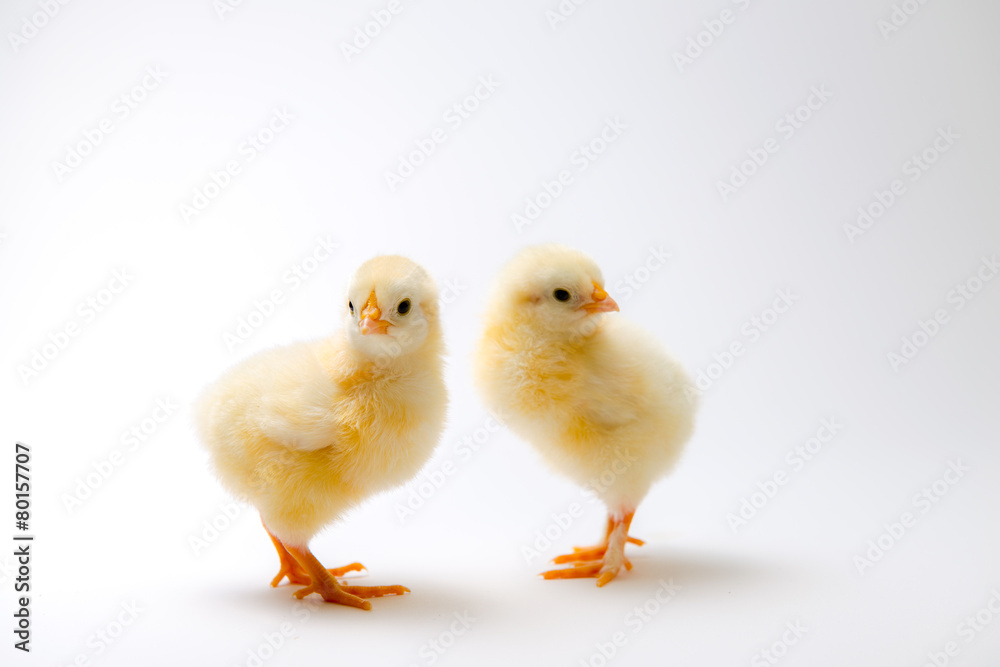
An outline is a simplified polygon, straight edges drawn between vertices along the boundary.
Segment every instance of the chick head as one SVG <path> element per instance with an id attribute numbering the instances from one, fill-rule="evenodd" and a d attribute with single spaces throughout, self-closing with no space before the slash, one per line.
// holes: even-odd
<path id="1" fill-rule="evenodd" d="M 505 305 L 498 312 L 512 314 L 534 332 L 559 336 L 569 335 L 586 337 L 596 330 L 601 313 L 619 310 L 618 304 L 605 292 L 603 275 L 595 262 L 587 255 L 577 250 L 557 244 L 545 244 L 526 248 L 516 255 L 499 274 L 495 288 L 494 302 Z"/>
<path id="2" fill-rule="evenodd" d="M 427 339 L 430 331 L 437 326 L 437 288 L 431 276 L 420 266 L 407 258 L 397 255 L 376 256 L 360 266 L 353 276 L 344 302 L 345 326 L 350 344 L 371 358 L 388 363 L 420 348 Z"/>

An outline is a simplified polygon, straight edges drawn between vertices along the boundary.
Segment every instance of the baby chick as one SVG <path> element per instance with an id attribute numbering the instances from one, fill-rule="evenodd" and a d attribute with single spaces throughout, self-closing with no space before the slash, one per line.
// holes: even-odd
<path id="1" fill-rule="evenodd" d="M 649 333 L 617 316 L 606 319 L 604 314 L 620 308 L 606 292 L 600 270 L 591 258 L 576 250 L 557 245 L 543 245 L 525 249 L 499 272 L 476 357 L 476 381 L 488 407 L 505 417 L 510 428 L 533 445 L 551 466 L 602 499 L 609 511 L 607 530 L 602 544 L 556 558 L 554 563 L 575 563 L 571 567 L 542 573 L 546 579 L 597 577 L 598 587 L 614 579 L 622 566 L 632 569 L 624 554 L 625 543 L 643 544 L 627 534 L 635 511 L 653 482 L 669 471 L 692 432 L 698 394 L 689 376 Z"/>
<path id="2" fill-rule="evenodd" d="M 306 584 L 294 594 L 298 599 L 315 592 L 328 601 L 370 610 L 369 598 L 410 592 L 403 586 L 348 586 L 334 578 L 364 567 L 357 563 L 327 571 L 309 549 L 308 543 L 317 532 L 369 496 L 410 480 L 429 458 L 442 432 L 447 400 L 442 371 L 443 343 L 439 324 L 436 286 L 423 268 L 403 256 L 380 256 L 367 261 L 356 271 L 342 304 L 345 327 L 330 338 L 266 350 L 233 367 L 205 392 L 196 408 L 197 425 L 222 485 L 257 508 L 280 558 L 280 571 L 270 585 L 277 586 L 285 576 L 294 584 Z"/>

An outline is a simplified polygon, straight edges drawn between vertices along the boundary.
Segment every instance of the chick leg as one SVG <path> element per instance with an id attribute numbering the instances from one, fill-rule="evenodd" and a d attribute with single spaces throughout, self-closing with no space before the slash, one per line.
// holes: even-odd
<path id="1" fill-rule="evenodd" d="M 597 577 L 597 586 L 602 587 L 616 577 L 622 566 L 631 571 L 632 565 L 624 555 L 624 546 L 629 542 L 641 545 L 643 541 L 628 537 L 627 533 L 635 511 L 626 513 L 619 518 L 610 515 L 604 545 L 591 548 L 576 548 L 572 554 L 557 557 L 554 562 L 558 564 L 571 562 L 580 564 L 568 568 L 548 571 L 541 573 L 545 579 L 561 579 Z"/>
<path id="2" fill-rule="evenodd" d="M 311 580 L 308 574 L 296 560 L 291 555 L 279 539 L 269 530 L 265 523 L 264 527 L 277 551 L 280 563 L 279 573 L 272 579 L 271 586 L 276 587 L 280 584 L 283 578 L 288 577 L 289 583 L 297 585 L 304 585 L 309 584 Z M 360 563 L 356 562 L 339 568 L 331 568 L 327 571 L 335 577 L 343 575 L 353 571 L 359 571 L 367 569 Z"/>
<path id="3" fill-rule="evenodd" d="M 280 569 L 277 575 L 271 580 L 271 587 L 277 587 L 287 575 L 290 584 L 302 585 L 310 583 L 310 579 L 307 573 L 289 553 L 279 539 L 267 530 L 268 534 L 277 551 L 280 562 Z"/>

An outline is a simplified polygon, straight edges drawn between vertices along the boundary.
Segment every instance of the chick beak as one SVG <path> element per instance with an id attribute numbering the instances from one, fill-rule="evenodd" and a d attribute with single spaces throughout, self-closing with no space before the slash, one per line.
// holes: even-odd
<path id="1" fill-rule="evenodd" d="M 603 312 L 619 311 L 620 310 L 618 305 L 601 286 L 594 282 L 594 290 L 591 296 L 592 300 L 582 305 L 580 308 L 589 314 L 593 314 Z"/>
<path id="2" fill-rule="evenodd" d="M 361 319 L 359 325 L 360 330 L 363 335 L 375 333 L 380 334 L 386 334 L 390 323 L 381 319 L 381 311 L 378 306 L 374 289 L 368 298 L 361 311 Z"/>

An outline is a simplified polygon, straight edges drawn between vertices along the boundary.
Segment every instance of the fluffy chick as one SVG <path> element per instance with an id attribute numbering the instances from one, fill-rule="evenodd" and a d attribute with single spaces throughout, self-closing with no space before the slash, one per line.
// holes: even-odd
<path id="1" fill-rule="evenodd" d="M 545 460 L 554 468 L 599 497 L 608 508 L 607 532 L 602 544 L 556 558 L 555 563 L 575 563 L 571 567 L 542 573 L 546 579 L 597 577 L 598 587 L 614 579 L 622 566 L 632 569 L 624 554 L 625 543 L 643 544 L 627 534 L 634 512 L 653 482 L 669 471 L 692 433 L 698 393 L 688 375 L 651 334 L 618 316 L 606 317 L 606 313 L 620 309 L 605 290 L 601 271 L 591 258 L 573 249 L 557 245 L 543 245 L 524 249 L 499 273 L 487 311 L 486 324 L 476 355 L 476 381 L 487 405 L 505 418 L 510 429 L 535 446 Z"/>
<path id="2" fill-rule="evenodd" d="M 282 565 L 271 586 L 277 586 L 286 575 L 292 584 L 307 584 L 294 594 L 298 599 L 317 592 L 327 601 L 370 610 L 367 598 L 408 593 L 403 586 L 347 586 L 333 578 L 364 567 L 357 563 L 327 571 L 307 547 L 310 539 L 369 495 L 400 485 L 414 476 L 430 456 L 442 432 L 447 400 L 442 370 L 443 345 L 438 316 L 437 289 L 427 272 L 408 258 L 382 255 L 366 262 L 357 271 L 341 304 L 345 327 L 330 338 L 266 350 L 238 364 L 207 389 L 196 407 L 196 423 L 220 481 L 230 492 L 256 506 Z"/>

